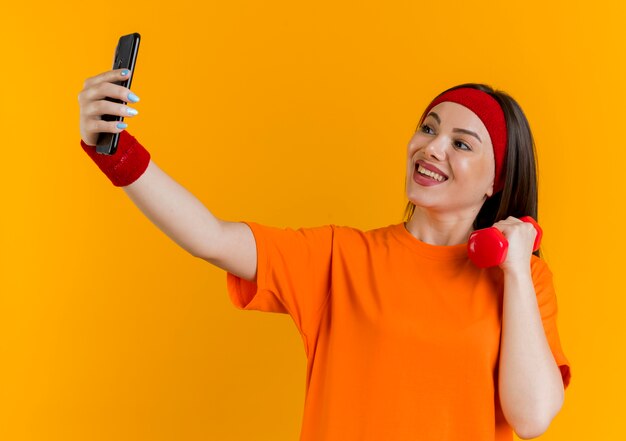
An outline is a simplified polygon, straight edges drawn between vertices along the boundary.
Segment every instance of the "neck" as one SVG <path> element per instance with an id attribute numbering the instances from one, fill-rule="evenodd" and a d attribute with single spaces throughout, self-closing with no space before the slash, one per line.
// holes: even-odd
<path id="1" fill-rule="evenodd" d="M 478 212 L 474 210 L 459 213 L 441 212 L 433 211 L 423 207 L 416 206 L 413 214 L 410 220 L 406 224 L 407 230 L 415 237 L 421 241 L 432 245 L 447 246 L 462 244 L 467 242 L 473 229 L 473 223 Z"/>

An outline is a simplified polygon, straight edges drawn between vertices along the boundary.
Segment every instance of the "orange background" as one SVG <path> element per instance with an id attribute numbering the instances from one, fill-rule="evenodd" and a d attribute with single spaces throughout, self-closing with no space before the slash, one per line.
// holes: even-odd
<path id="1" fill-rule="evenodd" d="M 3 54 L 0 122 L 2 131 L 0 253 L 0 440 L 296 440 L 299 434 L 304 397 L 305 355 L 297 330 L 287 315 L 237 311 L 227 299 L 226 272 L 188 254 L 150 223 L 119 188 L 114 188 L 79 147 L 78 95 L 86 78 L 110 69 L 117 38 L 138 31 L 142 38 L 132 89 L 141 99 L 127 129 L 150 150 L 154 162 L 194 194 L 219 218 L 294 227 L 334 223 L 369 229 L 401 221 L 407 199 L 404 192 L 407 143 L 425 106 L 438 92 L 461 82 L 483 82 L 508 92 L 520 103 L 530 122 L 538 149 L 540 176 L 540 222 L 544 230 L 543 253 L 556 277 L 561 343 L 572 365 L 572 383 L 561 411 L 542 440 L 615 439 L 621 435 L 626 384 L 621 372 L 625 362 L 624 204 L 625 120 L 624 52 L 626 7 L 622 1 L 480 2 L 247 1 L 199 3 L 180 0 L 165 7 L 143 0 L 114 3 L 20 1 L 4 6 L 0 21 Z"/>

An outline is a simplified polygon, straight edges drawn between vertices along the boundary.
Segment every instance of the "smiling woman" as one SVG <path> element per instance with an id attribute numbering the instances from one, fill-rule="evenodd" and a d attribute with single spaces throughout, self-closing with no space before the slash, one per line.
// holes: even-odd
<path id="1" fill-rule="evenodd" d="M 348 226 L 328 225 L 314 228 L 282 229 L 245 221 L 255 241 L 258 261 L 256 277 L 248 280 L 230 271 L 226 276 L 230 299 L 237 308 L 290 314 L 301 334 L 308 360 L 305 407 L 300 441 L 327 440 L 513 440 L 513 430 L 522 438 L 536 437 L 545 430 L 563 402 L 564 391 L 570 380 L 569 363 L 561 347 L 556 322 L 557 305 L 551 273 L 543 259 L 531 253 L 535 234 L 516 216 L 537 216 L 537 187 L 532 136 L 523 112 L 510 96 L 478 84 L 463 84 L 438 95 L 426 109 L 408 145 L 407 168 L 408 221 L 363 232 Z M 467 240 L 472 230 L 494 224 L 507 238 L 510 248 L 505 261 L 498 267 L 479 269 L 467 259 Z"/>
<path id="2" fill-rule="evenodd" d="M 417 128 L 408 145 L 406 190 L 409 201 L 405 211 L 405 228 L 421 243 L 437 246 L 442 250 L 467 241 L 471 231 L 494 225 L 510 239 L 520 237 L 523 223 L 518 218 L 526 215 L 537 219 L 537 180 L 535 146 L 528 122 L 517 102 L 507 94 L 482 84 L 468 83 L 448 89 L 433 99 L 422 115 Z M 561 348 L 556 325 L 557 304 L 550 272 L 537 249 L 527 265 L 532 250 L 529 246 L 532 228 L 526 228 L 526 238 L 518 241 L 517 250 L 525 249 L 516 263 L 500 264 L 501 272 L 491 273 L 492 280 L 498 280 L 487 291 L 501 312 L 493 316 L 491 330 L 501 332 L 499 361 L 493 360 L 492 370 L 496 379 L 495 426 L 498 439 L 509 439 L 506 427 L 512 426 L 521 437 L 534 437 L 546 430 L 550 421 L 562 406 L 565 388 L 569 385 L 571 374 L 569 363 Z M 467 280 L 466 289 L 477 289 L 476 281 Z M 437 290 L 447 286 L 447 282 L 442 280 L 437 283 Z M 475 381 L 479 381 L 480 373 L 476 371 Z M 540 364 L 533 364 L 533 360 L 541 360 Z"/>
<path id="3" fill-rule="evenodd" d="M 305 403 L 300 441 L 388 440 L 475 440 L 512 441 L 514 429 L 523 439 L 543 433 L 563 402 L 564 390 L 570 382 L 569 363 L 561 347 L 556 323 L 557 307 L 551 271 L 541 257 L 532 254 L 535 233 L 516 217 L 537 215 L 537 188 L 532 137 L 525 117 L 513 99 L 484 85 L 466 84 L 441 93 L 426 109 L 408 145 L 406 170 L 409 220 L 366 231 L 334 224 L 308 228 L 277 228 L 253 222 L 231 222 L 216 218 L 200 201 L 157 166 L 137 138 L 117 127 L 102 125 L 101 113 L 124 113 L 126 109 L 103 101 L 104 95 L 124 99 L 130 91 L 115 84 L 122 72 L 110 71 L 88 79 L 80 95 L 82 147 L 116 186 L 121 186 L 138 208 L 172 239 L 191 254 L 226 271 L 226 287 L 231 302 L 239 309 L 289 314 L 300 333 L 307 358 Z M 467 239 L 474 229 L 493 225 L 508 239 L 509 247 L 506 258 L 498 267 L 480 268 L 467 258 Z M 113 155 L 98 155 L 93 144 L 101 131 L 120 132 L 118 151 Z"/>
<path id="4" fill-rule="evenodd" d="M 434 111 L 429 112 L 437 103 L 442 102 L 444 106 L 449 104 L 449 101 L 437 101 L 452 91 L 469 88 L 489 95 L 502 109 L 506 129 L 505 154 L 501 156 L 500 169 L 501 189 L 495 189 L 494 194 L 485 199 L 472 225 L 474 229 L 486 228 L 509 216 L 518 217 L 528 215 L 537 220 L 537 182 L 535 145 L 529 124 L 519 104 L 505 92 L 496 90 L 485 84 L 467 83 L 450 88 L 438 95 L 423 113 L 416 130 L 416 137 L 421 131 L 432 135 L 433 125 L 441 125 L 441 117 Z M 481 120 L 476 116 L 477 121 L 471 122 L 484 130 L 478 130 L 484 133 L 483 137 L 465 127 L 457 127 L 451 132 L 472 135 L 475 141 L 470 146 L 476 144 L 482 146 L 487 143 L 491 148 L 491 140 Z M 415 210 L 415 203 L 409 198 L 404 215 L 406 221 L 411 219 Z M 535 254 L 540 257 L 539 249 Z"/>

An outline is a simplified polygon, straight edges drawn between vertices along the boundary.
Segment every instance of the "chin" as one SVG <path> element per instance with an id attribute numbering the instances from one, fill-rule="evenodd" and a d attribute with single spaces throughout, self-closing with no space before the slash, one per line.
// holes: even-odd
<path id="1" fill-rule="evenodd" d="M 413 203 L 416 207 L 425 208 L 442 208 L 441 201 L 436 201 L 431 198 L 425 198 L 415 197 L 415 195 L 407 196 L 409 202 Z"/>

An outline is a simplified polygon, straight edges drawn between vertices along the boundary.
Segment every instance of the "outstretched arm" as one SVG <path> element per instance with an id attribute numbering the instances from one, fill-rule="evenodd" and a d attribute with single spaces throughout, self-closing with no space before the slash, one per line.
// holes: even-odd
<path id="1" fill-rule="evenodd" d="M 148 167 L 142 176 L 134 182 L 122 188 L 138 208 L 162 231 L 180 246 L 191 254 L 245 279 L 251 281 L 255 279 L 257 262 L 256 245 L 254 237 L 249 227 L 244 222 L 229 222 L 218 219 L 192 194 L 158 167 L 154 162 L 150 161 Z"/>
<path id="2" fill-rule="evenodd" d="M 257 262 L 256 245 L 251 229 L 244 222 L 227 222 L 218 219 L 192 194 L 163 171 L 152 161 L 146 149 L 128 132 L 122 134 L 124 125 L 119 127 L 117 121 L 102 120 L 103 115 L 128 116 L 129 106 L 105 98 L 115 98 L 123 102 L 136 102 L 140 99 L 133 95 L 128 88 L 121 86 L 118 82 L 125 79 L 126 69 L 114 69 L 87 79 L 79 95 L 81 146 L 116 185 L 121 187 L 140 210 L 162 231 L 183 248 L 190 253 L 250 281 L 255 279 Z M 96 144 L 99 134 L 104 132 L 121 134 L 117 152 L 112 155 L 101 155 L 96 152 Z"/>

